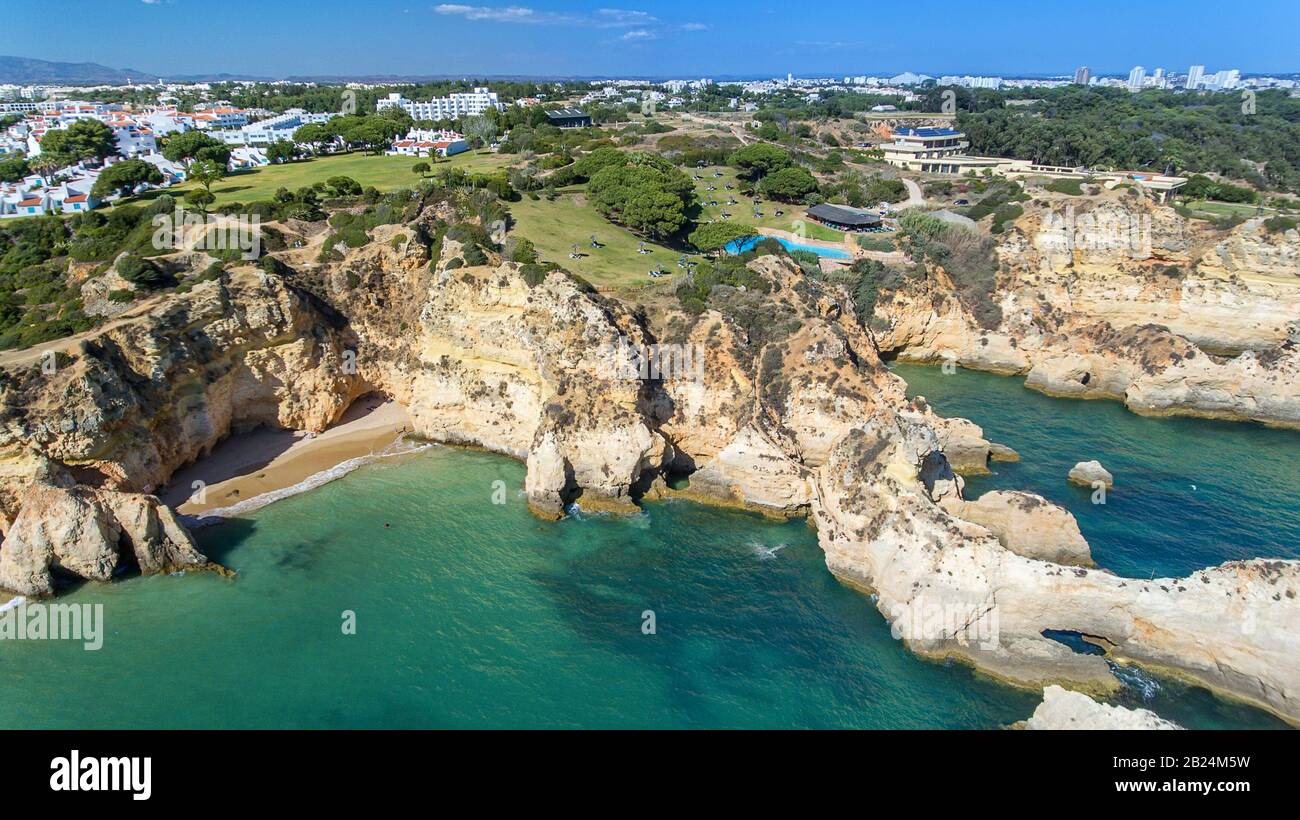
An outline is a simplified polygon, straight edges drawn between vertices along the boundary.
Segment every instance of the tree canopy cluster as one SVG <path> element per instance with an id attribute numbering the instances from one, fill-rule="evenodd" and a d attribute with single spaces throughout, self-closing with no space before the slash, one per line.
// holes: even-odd
<path id="1" fill-rule="evenodd" d="M 1152 170 L 1176 174 L 1215 173 L 1249 182 L 1259 187 L 1300 193 L 1300 101 L 1280 91 L 1259 91 L 1249 98 L 1230 93 L 1194 94 L 1150 90 L 1135 94 L 1122 90 L 1069 88 L 1039 90 L 1044 100 L 1029 107 L 991 107 L 959 114 L 958 125 L 970 138 L 972 153 L 1029 159 L 1040 163 L 1106 169 Z"/>
<path id="2" fill-rule="evenodd" d="M 164 181 L 161 172 L 154 166 L 142 160 L 132 159 L 115 163 L 102 171 L 96 181 L 91 191 L 95 197 L 102 198 L 111 194 L 130 195 L 142 184 L 160 184 Z"/>
<path id="3" fill-rule="evenodd" d="M 47 132 L 41 141 L 41 154 L 29 161 L 33 166 L 44 169 L 61 168 L 83 161 L 101 162 L 117 152 L 116 138 L 111 128 L 97 120 L 77 120 L 67 128 Z"/>
<path id="4" fill-rule="evenodd" d="M 165 158 L 188 166 L 197 161 L 208 161 L 219 165 L 223 168 L 227 166 L 231 153 L 231 148 L 221 141 L 199 130 L 193 130 L 175 134 L 167 138 L 161 152 Z"/>
<path id="5" fill-rule="evenodd" d="M 666 238 L 679 232 L 688 222 L 688 209 L 694 199 L 694 186 L 692 180 L 666 160 L 653 154 L 624 152 L 602 147 L 575 163 L 575 172 L 588 179 L 588 194 L 595 208 L 608 219 L 637 233 L 655 238 Z"/>
<path id="6" fill-rule="evenodd" d="M 714 253 L 722 250 L 732 242 L 745 239 L 759 235 L 757 229 L 751 226 L 731 221 L 724 220 L 702 224 L 690 233 L 688 238 L 691 244 L 704 253 Z"/>
<path id="7" fill-rule="evenodd" d="M 380 114 L 339 116 L 322 123 L 308 123 L 298 128 L 294 134 L 294 141 L 311 146 L 313 150 L 318 152 L 333 143 L 339 143 L 347 150 L 367 150 L 378 154 L 390 147 L 394 139 L 406 133 L 412 125 L 411 118 L 399 109 L 389 109 Z"/>

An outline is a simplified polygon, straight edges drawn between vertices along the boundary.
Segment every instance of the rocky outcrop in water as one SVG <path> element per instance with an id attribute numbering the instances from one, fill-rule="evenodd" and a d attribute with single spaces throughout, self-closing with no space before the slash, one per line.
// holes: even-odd
<path id="1" fill-rule="evenodd" d="M 1099 703 L 1085 694 L 1064 689 L 1058 686 L 1048 686 L 1043 693 L 1043 701 L 1036 709 L 1032 716 L 1021 724 L 1021 728 L 1032 730 L 1175 730 L 1183 728 L 1172 722 L 1163 719 L 1147 709 L 1133 709 Z"/>
<path id="2" fill-rule="evenodd" d="M 44 596 L 54 592 L 54 572 L 61 571 L 78 578 L 108 581 L 118 572 L 132 566 L 147 574 L 216 568 L 201 554 L 173 512 L 150 495 L 91 489 L 77 484 L 54 467 L 24 491 L 19 502 L 21 511 L 9 527 L 0 554 L 0 587 L 28 596 Z"/>
<path id="3" fill-rule="evenodd" d="M 1070 469 L 1067 478 L 1071 483 L 1087 487 L 1093 487 L 1100 485 L 1108 489 L 1113 488 L 1114 484 L 1113 475 L 1096 460 L 1080 462 Z"/>
<path id="4" fill-rule="evenodd" d="M 1300 669 L 1293 659 L 1300 650 L 1299 561 L 1235 561 L 1178 579 L 1124 579 L 1103 570 L 1066 566 L 1015 554 L 985 528 L 956 517 L 932 501 L 928 478 L 936 445 L 932 431 L 901 416 L 896 423 L 873 421 L 847 434 L 818 478 L 814 519 L 829 568 L 848 583 L 875 593 L 878 607 L 912 649 L 932 657 L 959 657 L 1004 680 L 1037 687 L 1065 680 L 1103 692 L 1117 685 L 1102 656 L 1079 654 L 1043 634 L 1048 631 L 1073 632 L 1104 648 L 1110 657 L 1168 671 L 1253 702 L 1295 721 L 1300 717 Z"/>
<path id="5" fill-rule="evenodd" d="M 985 527 L 1008 549 L 1018 555 L 1064 565 L 1093 566 L 1091 551 L 1073 515 L 1067 510 L 1035 494 L 1015 491 L 994 491 L 983 494 L 977 501 L 967 501 L 953 495 L 940 499 L 940 505 L 952 515 Z"/>

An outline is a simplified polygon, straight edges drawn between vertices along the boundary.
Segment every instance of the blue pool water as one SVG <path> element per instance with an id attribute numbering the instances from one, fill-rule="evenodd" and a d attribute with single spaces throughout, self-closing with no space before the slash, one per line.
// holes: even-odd
<path id="1" fill-rule="evenodd" d="M 851 254 L 846 251 L 836 249 L 797 243 L 783 238 L 764 236 L 757 236 L 739 240 L 735 240 L 726 246 L 726 252 L 735 256 L 753 249 L 758 242 L 765 239 L 774 239 L 789 251 L 804 251 L 811 252 L 821 257 L 836 259 L 852 259 Z"/>

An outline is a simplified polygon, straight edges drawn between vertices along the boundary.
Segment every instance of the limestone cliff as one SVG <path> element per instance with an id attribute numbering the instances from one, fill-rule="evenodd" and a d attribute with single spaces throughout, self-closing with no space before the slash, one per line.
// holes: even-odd
<path id="1" fill-rule="evenodd" d="M 1029 494 L 966 501 L 959 472 L 980 470 L 996 451 L 974 424 L 938 418 L 922 400 L 908 402 L 903 383 L 882 366 L 873 337 L 859 325 L 844 290 L 803 276 L 790 261 L 768 256 L 750 262 L 755 287 L 720 289 L 702 314 L 686 313 L 669 292 L 635 307 L 597 293 L 562 271 L 527 270 L 489 254 L 486 265 L 457 265 L 465 250 L 434 239 L 438 215 L 425 213 L 413 225 L 375 228 L 372 243 L 323 262 L 318 234 L 279 254 L 282 274 L 243 269 L 169 298 L 147 315 L 112 326 L 81 344 L 51 374 L 28 368 L 8 371 L 0 396 L 0 496 L 13 533 L 0 547 L 0 585 L 48 592 L 41 566 L 105 578 L 114 523 L 128 536 L 142 570 L 187 564 L 195 559 L 149 500 L 112 494 L 148 492 L 232 430 L 256 424 L 322 430 L 360 393 L 381 390 L 406 406 L 416 433 L 434 440 L 485 447 L 527 462 L 526 495 L 538 514 L 558 517 L 574 502 L 585 508 L 630 510 L 641 497 L 676 495 L 812 519 L 832 573 L 875 594 L 878 607 L 909 646 L 926 655 L 959 657 L 1019 686 L 1068 681 L 1102 690 L 1117 685 L 1104 661 L 1043 637 L 1046 630 L 1078 632 L 1105 648 L 1111 658 L 1172 671 L 1300 722 L 1300 603 L 1300 563 L 1284 561 L 1234 562 L 1180 579 L 1131 581 L 1094 568 L 1069 513 Z M 1193 344 L 1164 330 L 1116 331 L 1107 323 L 1095 331 L 1131 345 L 1140 367 L 1167 376 Z M 41 477 L 41 460 L 68 466 L 81 485 L 50 490 Z M 923 332 L 944 309 L 911 312 L 897 322 Z M 669 368 L 626 368 L 618 352 L 631 349 Z M 58 507 L 57 520 L 92 523 L 40 528 L 44 510 Z M 1024 352 L 1009 341 L 988 345 L 1010 360 Z M 1044 339 L 1062 327 L 1041 325 Z"/>
<path id="2" fill-rule="evenodd" d="M 35 452 L 68 467 L 82 483 L 121 491 L 152 492 L 180 466 L 203 455 L 232 431 L 264 425 L 319 431 L 333 423 L 365 387 L 359 376 L 351 375 L 343 352 L 349 347 L 347 327 L 335 313 L 277 277 L 246 267 L 177 295 L 143 316 L 118 324 L 38 364 L 3 371 L 0 393 L 0 510 L 6 523 L 17 513 L 14 499 L 27 478 L 21 465 Z"/>
<path id="3" fill-rule="evenodd" d="M 189 569 L 217 569 L 199 551 L 173 512 L 152 496 L 93 489 L 77 485 L 68 475 L 54 465 L 44 464 L 38 479 L 27 487 L 19 499 L 21 511 L 8 529 L 0 555 L 0 587 L 31 596 L 49 595 L 54 591 L 54 571 L 59 570 L 82 578 L 106 581 L 131 563 L 144 573 L 163 573 Z"/>
<path id="4" fill-rule="evenodd" d="M 1271 234 L 1257 218 L 1226 232 L 1143 201 L 1111 196 L 1099 201 L 1066 199 L 1032 204 L 996 247 L 997 271 L 993 298 L 1002 317 L 995 326 L 983 327 L 954 294 L 950 280 L 940 273 L 907 280 L 904 286 L 883 296 L 877 306 L 877 339 L 881 349 L 911 360 L 934 362 L 948 360 L 965 367 L 1026 376 L 1026 386 L 1054 395 L 1121 400 L 1138 413 L 1191 415 L 1257 421 L 1280 426 L 1300 427 L 1300 235 L 1294 230 Z"/>

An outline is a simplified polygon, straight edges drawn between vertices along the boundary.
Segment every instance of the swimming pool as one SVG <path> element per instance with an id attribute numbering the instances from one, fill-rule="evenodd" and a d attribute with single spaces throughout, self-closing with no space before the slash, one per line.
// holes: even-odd
<path id="1" fill-rule="evenodd" d="M 852 255 L 847 251 L 819 246 L 801 244 L 779 237 L 757 236 L 739 240 L 735 240 L 725 246 L 726 253 L 737 255 L 752 250 L 759 241 L 766 239 L 775 239 L 789 251 L 806 251 L 811 252 L 821 257 L 836 259 L 851 259 Z"/>

